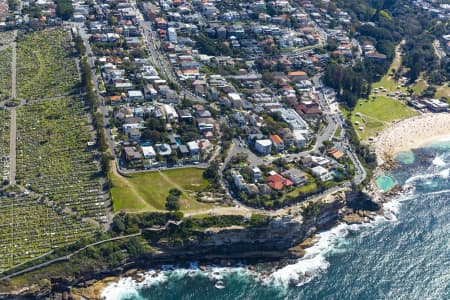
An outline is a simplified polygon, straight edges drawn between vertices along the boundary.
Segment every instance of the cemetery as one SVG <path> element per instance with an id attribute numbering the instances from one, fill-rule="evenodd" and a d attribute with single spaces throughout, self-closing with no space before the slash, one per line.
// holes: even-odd
<path id="1" fill-rule="evenodd" d="M 71 32 L 62 29 L 47 29 L 49 30 L 38 31 L 31 34 L 23 35 L 18 35 L 17 52 L 17 78 L 18 98 L 31 99 L 47 98 L 65 95 L 75 92 L 79 77 L 75 60 L 76 50 L 72 42 Z"/>

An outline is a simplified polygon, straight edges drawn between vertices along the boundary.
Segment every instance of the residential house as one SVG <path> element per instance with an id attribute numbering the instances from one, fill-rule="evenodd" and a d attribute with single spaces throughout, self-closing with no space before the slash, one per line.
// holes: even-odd
<path id="1" fill-rule="evenodd" d="M 241 191 L 245 189 L 246 183 L 242 175 L 236 170 L 232 170 L 231 174 L 233 179 L 233 182 L 236 187 L 239 191 Z"/>
<path id="2" fill-rule="evenodd" d="M 135 148 L 137 147 L 126 147 L 124 148 L 125 156 L 126 160 L 130 163 L 139 163 L 141 162 L 143 157 L 141 153 Z"/>
<path id="3" fill-rule="evenodd" d="M 135 102 L 144 101 L 144 96 L 142 92 L 143 91 L 137 90 L 129 90 L 127 93 L 127 101 L 131 102 Z"/>
<path id="4" fill-rule="evenodd" d="M 156 157 L 156 153 L 153 147 L 151 146 L 141 146 L 141 147 L 143 154 L 144 158 L 148 159 L 152 159 Z"/>
<path id="5" fill-rule="evenodd" d="M 259 153 L 263 155 L 268 155 L 271 151 L 272 145 L 272 141 L 269 139 L 262 139 L 260 140 L 256 140 L 254 146 L 255 150 Z"/>
<path id="6" fill-rule="evenodd" d="M 330 172 L 325 168 L 321 166 L 317 166 L 311 169 L 311 170 L 314 175 L 319 177 L 321 181 L 327 181 L 332 179 L 332 176 Z"/>
<path id="7" fill-rule="evenodd" d="M 190 152 L 187 146 L 185 145 L 179 145 L 177 149 L 179 156 L 180 157 L 188 157 L 190 154 Z"/>
<path id="8" fill-rule="evenodd" d="M 263 174 L 262 173 L 261 169 L 258 167 L 256 166 L 251 169 L 251 174 L 254 180 L 257 181 L 261 178 Z"/>
<path id="9" fill-rule="evenodd" d="M 164 156 L 168 156 L 172 154 L 172 150 L 169 144 L 156 144 L 155 147 L 155 149 L 159 155 Z"/>
<path id="10" fill-rule="evenodd" d="M 194 141 L 192 141 L 187 143 L 187 147 L 188 147 L 191 154 L 192 155 L 196 155 L 200 154 L 200 148 L 198 144 L 198 142 Z"/>
<path id="11" fill-rule="evenodd" d="M 284 151 L 284 141 L 277 135 L 271 135 L 270 138 L 274 147 L 277 152 L 281 152 Z"/>
<path id="12" fill-rule="evenodd" d="M 289 187 L 293 185 L 293 182 L 290 180 L 273 171 L 272 170 L 269 177 L 268 175 L 268 181 L 269 181 L 268 185 L 273 189 L 277 191 L 279 191 L 283 189 L 285 187 Z"/>
<path id="13" fill-rule="evenodd" d="M 306 72 L 302 71 L 290 71 L 292 72 L 288 72 L 288 77 L 293 81 L 298 82 L 309 79 L 308 78 L 308 76 Z"/>
<path id="14" fill-rule="evenodd" d="M 139 129 L 135 128 L 131 128 L 128 132 L 128 136 L 131 141 L 135 141 L 137 142 L 139 141 L 141 137 L 141 133 Z"/>
<path id="15" fill-rule="evenodd" d="M 330 155 L 335 159 L 338 160 L 342 158 L 343 156 L 344 158 L 344 154 L 340 151 L 335 148 L 330 148 L 332 149 L 328 149 L 327 152 Z"/>
<path id="16" fill-rule="evenodd" d="M 308 182 L 308 178 L 307 173 L 304 172 L 298 169 L 292 168 L 282 173 L 282 175 L 290 180 L 297 186 L 302 185 Z"/>
<path id="17" fill-rule="evenodd" d="M 313 119 L 317 118 L 321 116 L 322 112 L 318 103 L 311 101 L 305 101 L 295 106 L 294 107 L 295 111 L 302 117 L 306 119 Z"/>

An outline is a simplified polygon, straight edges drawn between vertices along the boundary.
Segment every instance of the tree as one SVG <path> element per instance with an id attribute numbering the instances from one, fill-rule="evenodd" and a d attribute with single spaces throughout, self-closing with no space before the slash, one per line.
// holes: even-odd
<path id="1" fill-rule="evenodd" d="M 56 3 L 56 15 L 62 19 L 65 20 L 69 20 L 73 15 L 74 10 L 72 5 L 72 1 L 70 0 L 57 0 Z"/>
<path id="2" fill-rule="evenodd" d="M 165 206 L 167 210 L 172 211 L 178 211 L 180 208 L 179 200 L 179 196 L 176 196 L 171 194 L 167 197 L 166 201 L 166 205 Z"/>
<path id="3" fill-rule="evenodd" d="M 172 188 L 169 192 L 169 194 L 166 199 L 166 209 L 172 211 L 178 211 L 180 208 L 179 199 L 182 193 L 183 192 L 176 188 Z"/>

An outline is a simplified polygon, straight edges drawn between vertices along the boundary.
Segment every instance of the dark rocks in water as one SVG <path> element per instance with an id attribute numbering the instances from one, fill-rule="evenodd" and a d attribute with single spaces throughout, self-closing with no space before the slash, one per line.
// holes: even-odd
<path id="1" fill-rule="evenodd" d="M 371 197 L 361 191 L 356 191 L 348 194 L 346 198 L 347 198 L 347 206 L 353 209 L 354 210 L 360 210 L 377 211 L 381 208 L 379 204 L 373 201 Z"/>

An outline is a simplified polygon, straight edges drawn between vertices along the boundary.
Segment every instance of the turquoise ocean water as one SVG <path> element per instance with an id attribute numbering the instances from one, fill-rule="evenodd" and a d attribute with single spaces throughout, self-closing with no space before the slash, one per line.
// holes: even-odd
<path id="1" fill-rule="evenodd" d="M 194 262 L 190 268 L 156 273 L 150 270 L 145 281 L 139 284 L 126 278 L 104 290 L 103 296 L 108 299 L 159 299 L 296 299 L 450 299 L 450 141 L 435 144 L 399 156 L 400 167 L 391 174 L 399 184 L 414 188 L 409 193 L 401 196 L 385 205 L 386 213 L 370 224 L 360 225 L 341 225 L 329 231 L 320 234 L 316 245 L 307 250 L 306 256 L 294 264 L 278 269 L 260 272 L 250 271 L 243 267 L 227 268 L 213 267 L 207 272 L 198 271 Z"/>

